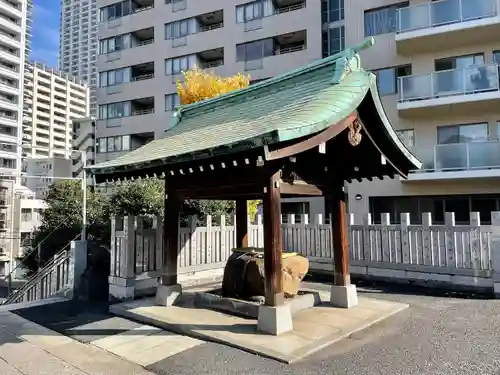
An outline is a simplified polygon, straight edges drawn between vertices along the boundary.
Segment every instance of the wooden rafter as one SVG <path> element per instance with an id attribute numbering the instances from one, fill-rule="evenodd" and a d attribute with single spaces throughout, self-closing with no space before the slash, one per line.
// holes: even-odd
<path id="1" fill-rule="evenodd" d="M 340 134 L 341 133 L 358 118 L 357 112 L 352 112 L 351 114 L 339 122 L 329 127 L 318 134 L 294 144 L 271 151 L 267 151 L 264 158 L 268 161 L 279 159 L 296 155 L 304 152 L 321 145 Z"/>

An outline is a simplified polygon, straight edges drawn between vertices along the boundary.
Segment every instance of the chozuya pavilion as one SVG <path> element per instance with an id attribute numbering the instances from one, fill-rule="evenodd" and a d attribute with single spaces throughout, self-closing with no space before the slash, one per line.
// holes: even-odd
<path id="1" fill-rule="evenodd" d="M 361 68 L 358 52 L 374 44 L 374 39 L 369 39 L 360 45 L 273 78 L 225 95 L 179 108 L 173 116 L 171 127 L 166 136 L 114 160 L 88 167 L 98 183 L 139 178 L 160 177 L 165 179 L 164 250 L 161 276 L 157 290 L 157 303 L 168 307 L 182 291 L 177 278 L 178 228 L 181 203 L 184 199 L 236 200 L 236 241 L 239 248 L 247 248 L 247 200 L 263 199 L 265 302 L 259 309 L 258 328 L 273 335 L 292 329 L 291 313 L 284 301 L 282 278 L 282 235 L 280 225 L 280 198 L 294 196 L 327 196 L 332 216 L 332 238 L 334 246 L 334 272 L 331 289 L 331 305 L 348 308 L 357 305 L 356 286 L 350 283 L 345 183 L 355 180 L 400 176 L 405 178 L 410 170 L 420 168 L 421 163 L 409 152 L 398 138 L 385 114 L 378 94 L 375 75 Z"/>

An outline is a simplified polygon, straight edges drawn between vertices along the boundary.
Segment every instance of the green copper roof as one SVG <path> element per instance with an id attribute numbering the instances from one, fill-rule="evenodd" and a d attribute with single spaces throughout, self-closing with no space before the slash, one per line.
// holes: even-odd
<path id="1" fill-rule="evenodd" d="M 370 89 L 376 90 L 376 82 L 373 74 L 361 69 L 359 61 L 358 51 L 373 44 L 373 38 L 359 46 L 313 63 L 304 67 L 225 95 L 201 102 L 181 107 L 173 117 L 171 127 L 164 138 L 156 140 L 138 149 L 116 159 L 89 167 L 91 171 L 97 174 L 105 174 L 123 170 L 131 170 L 151 167 L 157 164 L 167 164 L 207 157 L 213 155 L 237 151 L 297 138 L 318 132 L 343 119 L 357 108 Z"/>

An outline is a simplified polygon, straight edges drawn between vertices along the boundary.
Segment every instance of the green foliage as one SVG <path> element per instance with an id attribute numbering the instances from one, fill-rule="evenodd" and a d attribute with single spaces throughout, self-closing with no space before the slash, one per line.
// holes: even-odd
<path id="1" fill-rule="evenodd" d="M 164 181 L 155 179 L 147 179 L 138 181 L 130 182 L 118 185 L 115 191 L 110 198 L 110 213 L 115 216 L 121 216 L 132 215 L 137 216 L 160 215 L 163 213 L 164 201 Z"/>
<path id="2" fill-rule="evenodd" d="M 188 215 L 195 215 L 199 217 L 203 217 L 209 215 L 215 216 L 224 215 L 230 215 L 234 214 L 235 210 L 235 201 L 225 201 L 217 200 L 219 201 L 203 200 L 189 200 L 185 202 L 183 209 L 183 214 Z"/>
<path id="3" fill-rule="evenodd" d="M 36 271 L 39 265 L 42 266 L 80 234 L 82 227 L 82 208 L 83 194 L 80 181 L 61 181 L 53 184 L 49 190 L 46 200 L 48 207 L 44 212 L 41 225 L 36 232 L 32 244 L 32 249 L 25 254 L 23 262 L 29 273 Z M 117 185 L 112 194 L 107 195 L 91 189 L 87 189 L 87 239 L 94 241 L 104 247 L 109 249 L 110 237 L 110 216 L 155 216 L 163 214 L 164 202 L 164 181 L 155 179 L 146 179 Z M 213 216 L 235 214 L 235 203 L 231 201 L 190 201 L 185 202 L 183 210 L 184 215 L 195 215 L 201 218 L 207 215 Z M 40 243 L 40 257 L 38 257 L 38 247 Z"/>

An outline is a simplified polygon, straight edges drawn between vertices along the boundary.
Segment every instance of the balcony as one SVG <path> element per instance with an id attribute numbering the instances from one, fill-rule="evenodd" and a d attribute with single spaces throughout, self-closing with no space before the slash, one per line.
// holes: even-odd
<path id="1" fill-rule="evenodd" d="M 237 58 L 243 65 L 239 71 L 243 70 L 251 73 L 252 79 L 262 79 L 277 75 L 285 71 L 296 68 L 296 66 L 305 65 L 310 62 L 307 56 L 307 46 L 306 42 L 307 38 L 306 30 L 280 35 L 275 37 L 237 45 Z"/>
<path id="2" fill-rule="evenodd" d="M 248 13 L 243 21 L 239 20 L 237 22 L 243 25 L 243 31 L 248 32 L 264 29 L 268 30 L 270 25 L 275 24 L 277 20 L 272 16 L 275 16 L 290 13 L 290 17 L 280 17 L 280 21 L 279 24 L 284 23 L 283 27 L 287 28 L 291 25 L 299 25 L 301 22 L 295 22 L 306 15 L 301 12 L 295 12 L 306 8 L 306 1 L 302 0 L 279 0 L 274 2 L 274 9 L 267 11 L 259 17 Z M 279 25 L 275 30 L 279 32 L 283 30 Z"/>
<path id="3" fill-rule="evenodd" d="M 196 50 L 205 48 L 213 46 L 206 44 L 207 40 L 214 39 L 219 46 L 220 44 L 219 40 L 224 37 L 222 29 L 224 25 L 223 20 L 223 10 L 218 10 L 213 12 L 202 14 L 186 20 L 172 22 L 165 25 L 165 39 L 171 48 L 178 48 L 188 46 L 192 49 Z M 202 37 L 198 34 L 211 32 L 211 38 Z M 182 27 L 178 22 L 182 22 Z"/>
<path id="4" fill-rule="evenodd" d="M 151 22 L 152 12 L 154 8 L 154 0 L 132 0 L 132 7 L 131 11 L 124 14 L 120 17 L 118 17 L 112 12 L 106 14 L 101 22 L 98 26 L 98 38 L 101 39 L 107 38 L 129 32 L 132 27 L 133 30 L 133 25 L 145 25 Z"/>
<path id="5" fill-rule="evenodd" d="M 122 37 L 122 44 L 116 42 L 113 50 L 109 50 L 105 53 L 100 54 L 97 59 L 97 64 L 103 68 L 99 70 L 111 69 L 107 66 L 108 64 L 117 61 L 119 65 L 122 59 L 133 64 L 137 64 L 146 61 L 151 57 L 147 55 L 152 52 L 150 51 L 141 49 L 137 50 L 136 48 L 148 46 L 152 46 L 154 42 L 154 27 L 138 30 L 137 30 L 129 34 L 129 42 L 125 42 Z"/>
<path id="6" fill-rule="evenodd" d="M 430 146 L 416 146 L 412 148 L 413 154 L 422 162 L 422 166 L 421 170 L 410 173 L 407 181 L 422 181 L 439 180 L 462 179 L 500 177 L 500 140 L 494 139 L 481 141 L 465 143 L 445 144 Z"/>
<path id="7" fill-rule="evenodd" d="M 7 0 L 0 0 L 0 11 L 5 14 L 7 14 L 12 17 L 18 19 L 22 19 L 22 17 L 21 4 L 12 2 Z"/>
<path id="8" fill-rule="evenodd" d="M 398 54 L 410 54 L 439 51 L 444 48 L 449 49 L 466 45 L 483 44 L 497 39 L 496 35 L 500 34 L 500 20 L 497 0 L 440 0 L 398 9 L 397 31 L 396 38 Z"/>
<path id="9" fill-rule="evenodd" d="M 440 71 L 422 75 L 414 75 L 399 78 L 399 100 L 397 107 L 401 116 L 433 116 L 445 113 L 449 115 L 458 115 L 476 113 L 481 113 L 496 107 L 500 102 L 499 79 L 499 66 L 495 64 L 470 66 L 465 68 Z"/>
<path id="10" fill-rule="evenodd" d="M 223 10 L 220 10 L 200 15 L 195 17 L 198 26 L 199 32 L 205 32 L 221 28 L 224 26 L 223 21 Z"/>

